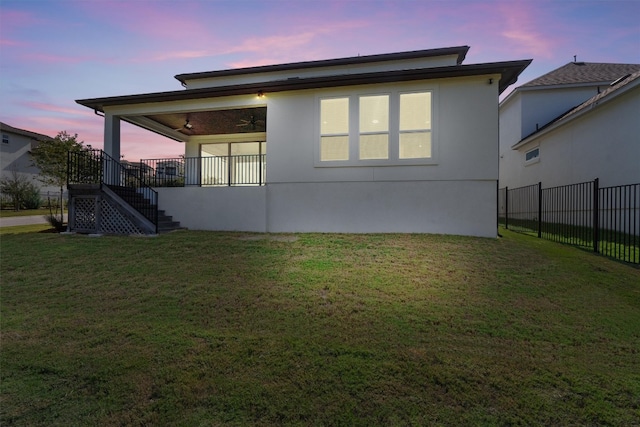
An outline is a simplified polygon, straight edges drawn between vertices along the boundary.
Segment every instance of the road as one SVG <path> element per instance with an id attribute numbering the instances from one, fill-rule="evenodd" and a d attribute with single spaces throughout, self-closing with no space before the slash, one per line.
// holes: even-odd
<path id="1" fill-rule="evenodd" d="M 25 225 L 42 224 L 46 224 L 47 222 L 45 215 L 35 215 L 31 216 L 21 216 L 0 218 L 0 227 L 5 227 Z M 67 220 L 67 216 L 65 213 L 65 221 Z"/>

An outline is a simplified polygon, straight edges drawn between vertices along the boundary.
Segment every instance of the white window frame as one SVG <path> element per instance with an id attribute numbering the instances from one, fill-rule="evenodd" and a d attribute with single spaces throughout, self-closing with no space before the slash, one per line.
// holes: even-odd
<path id="1" fill-rule="evenodd" d="M 438 165 L 438 98 L 439 94 L 438 85 L 433 84 L 425 85 L 415 85 L 404 85 L 393 90 L 386 89 L 377 91 L 352 89 L 327 91 L 321 94 L 316 95 L 315 104 L 315 114 L 314 167 L 355 167 L 378 166 L 407 166 Z M 400 94 L 431 92 L 431 158 L 417 158 L 399 159 L 399 150 Z M 389 154 L 388 159 L 359 159 L 360 150 L 359 143 L 360 136 L 359 127 L 359 97 L 373 96 L 389 95 L 389 128 L 388 132 Z M 333 98 L 349 98 L 349 160 L 325 161 L 320 159 L 320 104 L 322 99 L 330 99 Z"/>
<path id="2" fill-rule="evenodd" d="M 540 161 L 540 148 L 541 147 L 537 146 L 526 151 L 524 156 L 525 162 L 525 166 L 526 166 L 537 163 Z M 537 154 L 534 158 L 527 160 L 527 156 L 530 152 L 531 153 L 535 151 L 539 152 Z"/>

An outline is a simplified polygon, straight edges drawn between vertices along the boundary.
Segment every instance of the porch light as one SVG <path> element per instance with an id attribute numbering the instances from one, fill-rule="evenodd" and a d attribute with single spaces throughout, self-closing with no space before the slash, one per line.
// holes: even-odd
<path id="1" fill-rule="evenodd" d="M 263 91 L 259 90 L 261 91 L 258 91 L 257 96 L 259 98 L 263 98 L 264 96 L 264 95 Z"/>
<path id="2" fill-rule="evenodd" d="M 193 125 L 191 124 L 190 123 L 188 119 L 187 119 L 184 125 L 185 128 L 190 130 L 191 129 L 193 128 Z"/>

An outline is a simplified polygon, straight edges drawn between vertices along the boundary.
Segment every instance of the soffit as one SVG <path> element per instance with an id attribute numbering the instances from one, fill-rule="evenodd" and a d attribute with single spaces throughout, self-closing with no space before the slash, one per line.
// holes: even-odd
<path id="1" fill-rule="evenodd" d="M 233 134 L 241 133 L 262 132 L 266 132 L 266 107 L 207 111 L 146 115 L 145 118 L 168 130 L 176 131 L 186 136 Z M 188 119 L 191 128 L 184 127 Z"/>

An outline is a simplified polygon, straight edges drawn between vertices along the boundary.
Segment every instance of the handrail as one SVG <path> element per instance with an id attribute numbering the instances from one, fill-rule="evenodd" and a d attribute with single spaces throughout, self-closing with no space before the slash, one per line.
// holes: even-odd
<path id="1" fill-rule="evenodd" d="M 137 173 L 124 166 L 103 151 L 92 149 L 93 150 L 73 151 L 68 152 L 67 184 L 97 184 L 101 186 L 107 186 L 154 225 L 157 233 L 158 223 L 158 199 L 157 192 L 138 177 Z"/>
<path id="2" fill-rule="evenodd" d="M 188 157 L 157 159 L 144 159 L 135 167 L 139 175 L 146 183 L 155 187 L 209 186 L 260 186 L 265 185 L 266 171 L 266 154 L 253 154 L 248 155 L 211 156 L 207 157 Z"/>

